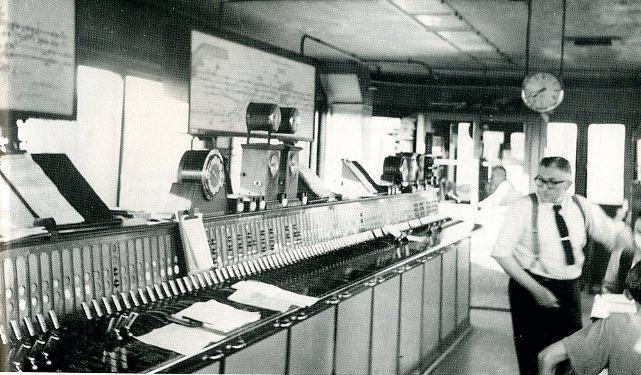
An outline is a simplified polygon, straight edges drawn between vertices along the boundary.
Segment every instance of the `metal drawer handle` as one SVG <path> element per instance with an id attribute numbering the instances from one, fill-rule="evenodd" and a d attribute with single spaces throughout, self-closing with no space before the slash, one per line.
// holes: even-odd
<path id="1" fill-rule="evenodd" d="M 375 286 L 377 284 L 377 280 L 375 279 L 368 281 L 363 284 L 364 285 L 370 287 Z"/>
<path id="2" fill-rule="evenodd" d="M 343 292 L 338 295 L 339 298 L 344 299 L 351 297 L 353 294 L 347 291 Z"/>
<path id="3" fill-rule="evenodd" d="M 284 328 L 288 327 L 292 325 L 292 321 L 287 319 L 284 320 L 279 323 L 280 327 Z"/>
<path id="4" fill-rule="evenodd" d="M 241 349 L 247 346 L 246 342 L 242 341 L 244 340 L 240 340 L 230 346 L 232 347 L 230 348 L 237 349 Z"/>
<path id="5" fill-rule="evenodd" d="M 216 354 L 206 357 L 210 360 L 215 361 L 216 361 L 224 357 L 224 353 L 221 351 L 217 351 Z"/>
<path id="6" fill-rule="evenodd" d="M 331 298 L 327 300 L 326 299 L 326 303 L 331 305 L 335 305 L 340 303 L 340 299 L 335 296 Z"/>
<path id="7" fill-rule="evenodd" d="M 307 318 L 308 316 L 308 314 L 304 312 L 300 312 L 299 314 L 295 316 L 296 319 L 300 321 L 301 320 L 303 320 Z"/>

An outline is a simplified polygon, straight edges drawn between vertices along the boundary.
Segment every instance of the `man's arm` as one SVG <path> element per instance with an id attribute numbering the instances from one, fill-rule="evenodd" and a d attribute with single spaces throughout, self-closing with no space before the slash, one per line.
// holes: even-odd
<path id="1" fill-rule="evenodd" d="M 561 341 L 559 341 L 551 345 L 546 348 L 538 354 L 539 371 L 539 375 L 554 375 L 556 371 L 557 366 L 562 362 L 568 359 L 567 351 L 566 351 L 565 347 Z"/>
<path id="2" fill-rule="evenodd" d="M 531 293 L 539 305 L 550 308 L 555 308 L 560 306 L 557 298 L 551 291 L 540 284 L 525 271 L 512 256 L 500 257 L 495 256 L 495 259 L 508 275 Z"/>
<path id="3" fill-rule="evenodd" d="M 605 213 L 601 207 L 588 201 L 584 197 L 579 197 L 586 213 L 588 222 L 588 228 L 589 234 L 593 239 L 602 244 L 611 252 L 618 249 L 633 248 L 633 239 L 631 229 L 622 221 L 612 219 Z"/>
<path id="4" fill-rule="evenodd" d="M 508 188 L 507 184 L 501 183 L 494 192 L 484 199 L 483 201 L 479 202 L 478 207 L 482 209 L 491 206 L 498 206 L 505 198 L 508 192 Z"/>

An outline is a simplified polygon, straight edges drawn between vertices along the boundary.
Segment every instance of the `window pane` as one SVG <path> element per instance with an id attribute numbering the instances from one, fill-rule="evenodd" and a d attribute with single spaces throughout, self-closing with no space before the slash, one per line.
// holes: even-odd
<path id="1" fill-rule="evenodd" d="M 557 123 L 553 122 L 548 124 L 547 131 L 547 139 L 545 151 L 545 156 L 561 156 L 567 159 L 572 167 L 573 180 L 575 176 L 576 164 L 577 125 L 573 123 Z M 576 185 L 572 185 L 571 192 L 573 193 Z"/>
<path id="2" fill-rule="evenodd" d="M 361 148 L 363 127 L 363 118 L 360 107 L 344 105 L 333 109 L 328 118 L 322 143 L 323 151 L 322 169 L 322 179 L 327 186 L 334 191 L 341 191 L 342 187 L 342 164 L 341 159 L 347 159 L 360 161 L 362 158 Z"/>
<path id="3" fill-rule="evenodd" d="M 77 121 L 61 121 L 29 118 L 24 124 L 19 123 L 19 137 L 23 142 L 20 147 L 30 153 L 65 153 L 96 192 L 107 205 L 115 207 L 118 175 L 118 165 L 122 116 L 123 78 L 116 74 L 108 71 L 82 66 L 78 66 L 77 107 Z"/>
<path id="4" fill-rule="evenodd" d="M 125 121 L 123 145 L 123 160 L 121 176 L 120 206 L 127 209 L 142 210 L 152 212 L 163 212 L 178 208 L 171 205 L 175 200 L 169 194 L 172 183 L 176 181 L 180 158 L 185 151 L 190 149 L 191 137 L 187 134 L 188 106 L 186 102 L 175 99 L 166 94 L 162 83 L 145 79 L 127 76 L 126 80 L 125 93 Z M 194 150 L 202 146 L 199 142 L 195 142 Z"/>
<path id="5" fill-rule="evenodd" d="M 624 194 L 624 160 L 625 126 L 621 124 L 591 124 L 588 129 L 588 152 L 587 175 L 587 198 L 596 203 L 601 204 L 618 205 L 622 203 Z"/>
<path id="6" fill-rule="evenodd" d="M 479 167 L 478 160 L 474 159 L 474 139 L 470 136 L 472 125 L 471 123 L 463 122 L 458 124 L 457 132 L 456 167 L 456 191 L 459 197 L 462 201 L 469 202 L 472 200 L 472 195 L 473 187 L 478 180 L 478 169 Z M 476 187 L 473 192 L 476 194 Z"/>

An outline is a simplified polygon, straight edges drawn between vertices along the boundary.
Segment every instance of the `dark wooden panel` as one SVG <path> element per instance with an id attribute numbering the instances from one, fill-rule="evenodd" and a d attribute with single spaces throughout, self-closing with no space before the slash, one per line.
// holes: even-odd
<path id="1" fill-rule="evenodd" d="M 336 348 L 336 374 L 348 374 L 352 375 L 367 374 L 369 370 L 370 349 L 368 344 L 370 339 L 372 289 L 368 289 L 345 300 L 338 305 L 337 331 Z"/>
<path id="2" fill-rule="evenodd" d="M 384 375 L 397 373 L 398 345 L 399 302 L 400 282 L 400 276 L 395 276 L 374 287 L 373 296 L 372 329 L 372 347 L 371 374 Z"/>
<path id="3" fill-rule="evenodd" d="M 423 266 L 416 266 L 401 275 L 401 296 L 400 319 L 399 356 L 399 374 L 414 374 L 419 373 L 420 362 L 421 328 L 422 301 L 423 287 Z"/>
<path id="4" fill-rule="evenodd" d="M 331 374 L 333 365 L 335 313 L 335 308 L 330 308 L 299 323 L 291 328 L 289 367 L 289 374 Z"/>
<path id="5" fill-rule="evenodd" d="M 441 326 L 441 339 L 447 338 L 455 329 L 456 315 L 456 280 L 457 268 L 456 257 L 457 253 L 454 248 L 457 245 L 452 245 L 448 251 L 443 254 L 442 273 L 442 291 Z"/>
<path id="6" fill-rule="evenodd" d="M 259 373 L 266 374 L 281 374 L 285 373 L 286 363 L 287 330 L 283 330 L 263 340 L 251 345 L 244 349 L 227 357 L 225 361 L 225 373 L 238 374 L 255 374 Z"/>

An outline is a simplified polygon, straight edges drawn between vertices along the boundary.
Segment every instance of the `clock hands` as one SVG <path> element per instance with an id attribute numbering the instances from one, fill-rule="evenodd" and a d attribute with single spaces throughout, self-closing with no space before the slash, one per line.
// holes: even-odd
<path id="1" fill-rule="evenodd" d="M 547 89 L 548 88 L 544 87 L 538 90 L 538 91 L 531 95 L 532 98 L 536 98 L 536 97 Z"/>

